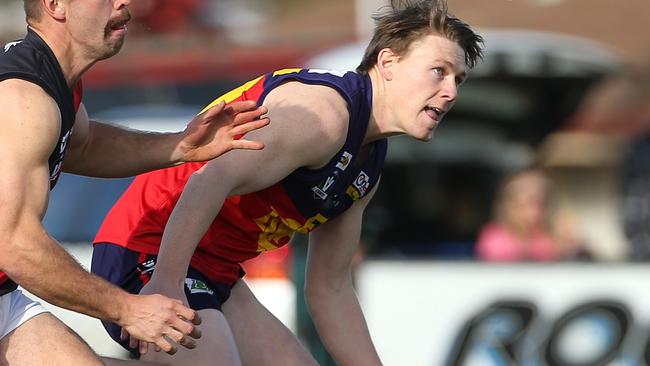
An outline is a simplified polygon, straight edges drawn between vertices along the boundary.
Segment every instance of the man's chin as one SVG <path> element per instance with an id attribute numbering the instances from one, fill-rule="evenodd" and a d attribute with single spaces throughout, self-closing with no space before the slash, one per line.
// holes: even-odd
<path id="1" fill-rule="evenodd" d="M 124 41 L 120 41 L 118 44 L 110 46 L 96 59 L 100 60 L 104 60 L 112 57 L 119 53 L 122 47 Z"/>
<path id="2" fill-rule="evenodd" d="M 432 140 L 435 131 L 435 127 L 433 130 L 428 130 L 428 129 L 424 131 L 420 134 L 416 136 L 414 136 L 414 138 L 420 141 L 427 142 L 431 140 Z"/>

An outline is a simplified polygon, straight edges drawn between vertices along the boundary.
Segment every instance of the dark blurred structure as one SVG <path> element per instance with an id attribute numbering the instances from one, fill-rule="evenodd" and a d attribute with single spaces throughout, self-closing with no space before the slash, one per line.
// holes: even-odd
<path id="1" fill-rule="evenodd" d="M 629 256 L 630 260 L 645 261 L 650 260 L 650 102 L 650 60 L 646 65 L 627 69 L 604 80 L 593 88 L 570 122 L 570 130 L 594 135 L 612 140 L 618 139 L 624 143 L 617 149 L 618 161 L 614 168 L 614 173 L 617 177 L 615 185 L 619 199 L 618 204 L 622 228 L 629 243 Z"/>

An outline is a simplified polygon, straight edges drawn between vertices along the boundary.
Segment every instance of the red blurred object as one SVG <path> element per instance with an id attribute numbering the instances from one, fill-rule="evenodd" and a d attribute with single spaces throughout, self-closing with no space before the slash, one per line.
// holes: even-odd
<path id="1" fill-rule="evenodd" d="M 286 245 L 277 249 L 261 253 L 260 255 L 253 259 L 243 263 L 243 267 L 246 272 L 246 278 L 257 278 L 290 279 L 291 257 L 290 245 Z"/>
<path id="2" fill-rule="evenodd" d="M 204 0 L 140 0 L 132 4 L 131 8 L 134 19 L 137 23 L 140 23 L 145 30 L 160 33 L 166 33 L 183 29 L 194 28 L 200 25 L 197 21 L 197 15 L 204 4 Z"/>

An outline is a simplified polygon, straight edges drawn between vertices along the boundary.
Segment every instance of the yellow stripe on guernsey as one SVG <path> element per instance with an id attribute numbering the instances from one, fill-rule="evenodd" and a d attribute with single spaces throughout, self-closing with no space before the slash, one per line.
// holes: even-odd
<path id="1" fill-rule="evenodd" d="M 241 96 L 244 92 L 248 90 L 258 82 L 264 76 L 261 76 L 244 84 L 234 89 L 219 97 L 213 101 L 211 103 L 198 113 L 199 115 L 222 101 L 229 103 L 235 100 Z M 283 75 L 292 73 L 296 73 L 302 70 L 301 68 L 288 68 L 284 69 L 278 70 L 273 73 L 273 76 Z"/>
<path id="2" fill-rule="evenodd" d="M 216 105 L 222 101 L 229 103 L 235 100 L 241 96 L 244 92 L 248 90 L 258 82 L 264 76 L 261 76 L 244 84 L 234 89 L 219 97 L 209 104 L 202 110 L 197 114 L 201 114 L 210 108 Z"/>
<path id="3" fill-rule="evenodd" d="M 256 223 L 261 230 L 258 240 L 258 246 L 257 251 L 260 252 L 271 250 L 278 248 L 283 240 L 288 240 L 294 232 L 306 234 L 315 228 L 319 224 L 324 224 L 328 219 L 320 214 L 318 214 L 307 219 L 303 226 L 297 221 L 290 218 L 282 218 L 279 214 L 273 207 L 270 213 L 262 217 L 255 219 Z"/>
<path id="4" fill-rule="evenodd" d="M 286 68 L 288 69 L 283 69 L 275 71 L 273 74 L 273 76 L 284 75 L 292 73 L 296 73 L 301 71 L 303 69 L 299 68 Z"/>

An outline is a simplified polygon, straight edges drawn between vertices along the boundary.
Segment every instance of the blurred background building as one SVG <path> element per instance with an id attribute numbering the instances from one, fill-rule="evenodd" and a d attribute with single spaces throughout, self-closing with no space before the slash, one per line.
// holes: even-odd
<path id="1" fill-rule="evenodd" d="M 553 349 L 553 331 L 561 332 L 567 323 L 561 315 L 572 307 L 601 314 L 634 314 L 637 321 L 650 321 L 646 296 L 634 296 L 643 289 L 622 286 L 649 274 L 628 261 L 643 262 L 650 258 L 650 37 L 643 24 L 650 18 L 650 1 L 638 0 L 448 0 L 452 12 L 478 29 L 486 38 L 486 57 L 463 86 L 456 107 L 449 113 L 430 144 L 393 138 L 381 187 L 367 211 L 362 252 L 367 264 L 360 267 L 358 283 L 371 328 L 387 365 L 439 365 L 443 353 L 448 365 L 468 365 L 492 339 L 475 341 L 470 336 L 489 314 L 516 313 L 533 326 L 533 319 L 546 319 L 558 328 L 533 328 L 539 348 L 495 353 L 510 361 L 476 361 L 478 365 L 518 365 L 536 352 L 562 352 Z M 378 0 L 132 0 L 128 39 L 120 55 L 97 64 L 84 79 L 86 105 L 92 117 L 152 130 L 179 130 L 199 109 L 234 86 L 274 69 L 289 67 L 354 69 L 372 30 L 371 14 L 387 2 Z M 558 210 L 568 218 L 560 229 L 577 237 L 593 263 L 530 264 L 473 264 L 478 233 L 491 220 L 500 184 L 507 176 L 532 167 L 541 172 L 552 182 Z M 45 224 L 57 239 L 82 245 L 70 246 L 82 257 L 106 211 L 131 180 L 92 180 L 66 175 L 54 192 Z M 249 264 L 248 272 L 253 278 L 281 281 L 258 289 L 273 294 L 263 299 L 319 353 L 300 303 L 300 288 L 285 286 L 292 272 L 300 274 L 304 246 L 297 246 L 291 268 L 291 252 L 285 249 Z M 26 32 L 21 0 L 0 0 L 0 41 L 18 40 Z M 397 319 L 405 319 L 405 314 L 431 319 L 422 323 L 440 333 L 415 332 L 411 322 L 391 323 L 385 313 L 419 302 L 424 307 L 391 314 Z M 604 346 L 595 339 L 594 362 L 587 356 L 569 360 L 567 364 L 596 365 L 599 357 L 619 358 L 623 343 Z M 648 335 L 613 323 L 604 333 L 639 338 L 625 351 L 635 353 Z M 385 284 L 400 279 L 394 291 L 405 299 L 394 304 L 381 297 Z M 424 339 L 405 347 L 394 345 L 396 334 L 402 338 L 410 332 Z M 571 329 L 591 335 L 590 325 Z M 416 291 L 430 297 L 411 298 Z M 516 345 L 521 340 L 496 340 Z M 515 298 L 525 302 L 498 302 Z M 456 317 L 444 317 L 452 308 Z M 557 295 L 566 300 L 547 300 Z"/>

